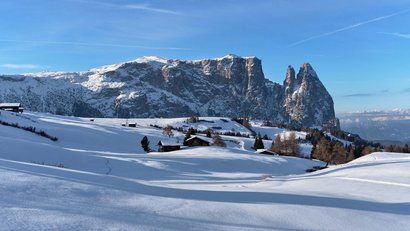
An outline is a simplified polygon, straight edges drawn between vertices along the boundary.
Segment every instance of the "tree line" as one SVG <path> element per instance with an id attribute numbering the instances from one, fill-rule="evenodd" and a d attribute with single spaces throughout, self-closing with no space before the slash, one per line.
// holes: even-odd
<path id="1" fill-rule="evenodd" d="M 321 160 L 329 164 L 343 164 L 365 155 L 369 154 L 375 151 L 381 151 L 382 147 L 355 137 L 356 143 L 347 141 L 343 143 L 336 138 L 332 138 L 323 131 L 316 129 L 312 129 L 307 134 L 304 142 L 310 142 L 313 146 L 311 153 L 311 158 Z M 272 144 L 269 150 L 280 155 L 302 157 L 302 153 L 300 149 L 299 145 L 303 140 L 296 137 L 296 132 L 291 132 L 286 134 L 278 134 L 272 142 Z M 253 147 L 255 150 L 260 149 L 264 149 L 263 139 L 259 133 L 255 138 L 255 141 Z"/>

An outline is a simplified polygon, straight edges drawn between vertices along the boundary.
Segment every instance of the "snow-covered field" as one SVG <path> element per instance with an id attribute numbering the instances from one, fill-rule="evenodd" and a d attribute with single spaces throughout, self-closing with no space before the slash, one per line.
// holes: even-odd
<path id="1" fill-rule="evenodd" d="M 182 142 L 184 134 L 176 132 L 174 138 L 168 138 L 162 135 L 162 130 L 149 127 L 149 122 L 137 121 L 137 128 L 122 127 L 119 120 L 65 117 L 38 113 L 27 113 L 17 116 L 13 113 L 1 112 L 0 120 L 36 128 L 60 139 L 56 142 L 17 128 L 0 125 L 0 230 L 408 230 L 410 226 L 410 154 L 374 153 L 347 164 L 308 174 L 304 173 L 306 169 L 324 163 L 298 158 L 273 156 L 256 154 L 248 149 L 254 140 L 238 137 L 226 137 L 228 148 L 207 147 L 191 148 L 169 153 L 144 153 L 140 144 L 141 137 L 148 136 L 152 150 L 159 140 Z M 237 132 L 244 128 L 233 123 L 221 121 L 224 130 L 236 126 Z M 163 124 L 180 122 L 161 120 Z M 64 165 L 63 169 L 54 165 Z"/>

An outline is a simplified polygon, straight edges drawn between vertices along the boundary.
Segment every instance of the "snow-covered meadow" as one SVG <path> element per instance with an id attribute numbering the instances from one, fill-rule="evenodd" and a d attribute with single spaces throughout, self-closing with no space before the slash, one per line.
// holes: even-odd
<path id="1" fill-rule="evenodd" d="M 148 125 L 183 125 L 183 119 L 165 120 L 161 119 L 135 120 L 137 127 L 123 127 L 121 119 L 96 119 L 68 117 L 29 112 L 19 115 L 1 111 L 0 120 L 25 126 L 32 126 L 58 138 L 57 142 L 17 128 L 0 125 L 0 230 L 406 230 L 410 225 L 410 154 L 374 153 L 344 165 L 333 166 L 325 170 L 307 174 L 304 170 L 324 163 L 313 160 L 257 154 L 250 150 L 254 139 L 239 137 L 224 137 L 228 148 L 208 147 L 189 148 L 169 153 L 145 153 L 139 143 L 144 135 L 148 137 L 154 150 L 159 140 L 182 142 L 184 134 L 174 131 L 175 136 L 170 138 L 163 135 L 161 130 Z M 215 121 L 211 124 L 227 131 L 231 130 L 247 132 L 245 128 L 231 121 L 226 122 L 217 118 L 206 118 Z M 257 128 L 273 136 L 278 133 L 287 134 L 278 128 L 275 134 L 265 128 Z M 207 127 L 206 123 L 196 125 Z"/>

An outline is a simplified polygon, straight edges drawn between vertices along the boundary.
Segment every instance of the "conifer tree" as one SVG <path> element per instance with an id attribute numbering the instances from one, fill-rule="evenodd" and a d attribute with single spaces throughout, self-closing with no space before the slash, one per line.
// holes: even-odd
<path id="1" fill-rule="evenodd" d="M 259 133 L 259 135 L 255 137 L 255 141 L 253 147 L 253 149 L 257 150 L 258 149 L 264 149 L 264 146 L 263 141 L 260 135 Z"/>
<path id="2" fill-rule="evenodd" d="M 404 153 L 409 153 L 410 151 L 408 144 L 405 144 L 402 151 Z"/>
<path id="3" fill-rule="evenodd" d="M 187 139 L 191 138 L 192 135 L 195 135 L 195 131 L 191 126 L 187 131 L 184 138 L 183 145 L 187 146 L 185 145 L 187 145 L 186 140 L 189 140 Z"/>
<path id="4" fill-rule="evenodd" d="M 149 141 L 147 136 L 144 136 L 141 141 L 141 145 L 144 151 L 148 153 L 149 152 L 151 151 L 150 146 L 149 148 L 150 141 Z"/>
<path id="5" fill-rule="evenodd" d="M 206 137 L 211 138 L 212 136 L 212 130 L 208 128 L 208 129 L 205 130 Z"/>

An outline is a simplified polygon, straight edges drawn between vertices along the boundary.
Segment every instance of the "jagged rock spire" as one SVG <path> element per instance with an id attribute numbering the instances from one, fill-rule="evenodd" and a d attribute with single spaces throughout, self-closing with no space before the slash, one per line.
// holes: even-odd
<path id="1" fill-rule="evenodd" d="M 293 67 L 290 65 L 289 64 L 287 71 L 286 77 L 284 82 L 284 86 L 292 86 L 294 83 L 296 79 L 295 75 L 295 71 Z"/>
<path id="2" fill-rule="evenodd" d="M 318 77 L 316 73 L 310 64 L 311 63 L 306 62 L 301 65 L 298 73 L 297 76 L 298 81 L 300 82 L 305 78 L 315 78 L 317 79 Z"/>
<path id="3" fill-rule="evenodd" d="M 315 71 L 309 63 L 305 63 L 300 66 L 300 69 L 297 75 L 297 84 L 294 84 L 292 91 L 285 87 L 285 95 L 284 104 L 287 112 L 293 121 L 298 121 L 301 125 L 310 124 L 327 124 L 335 119 L 334 107 L 332 98 L 319 79 Z M 288 82 L 288 75 L 284 83 Z"/>

